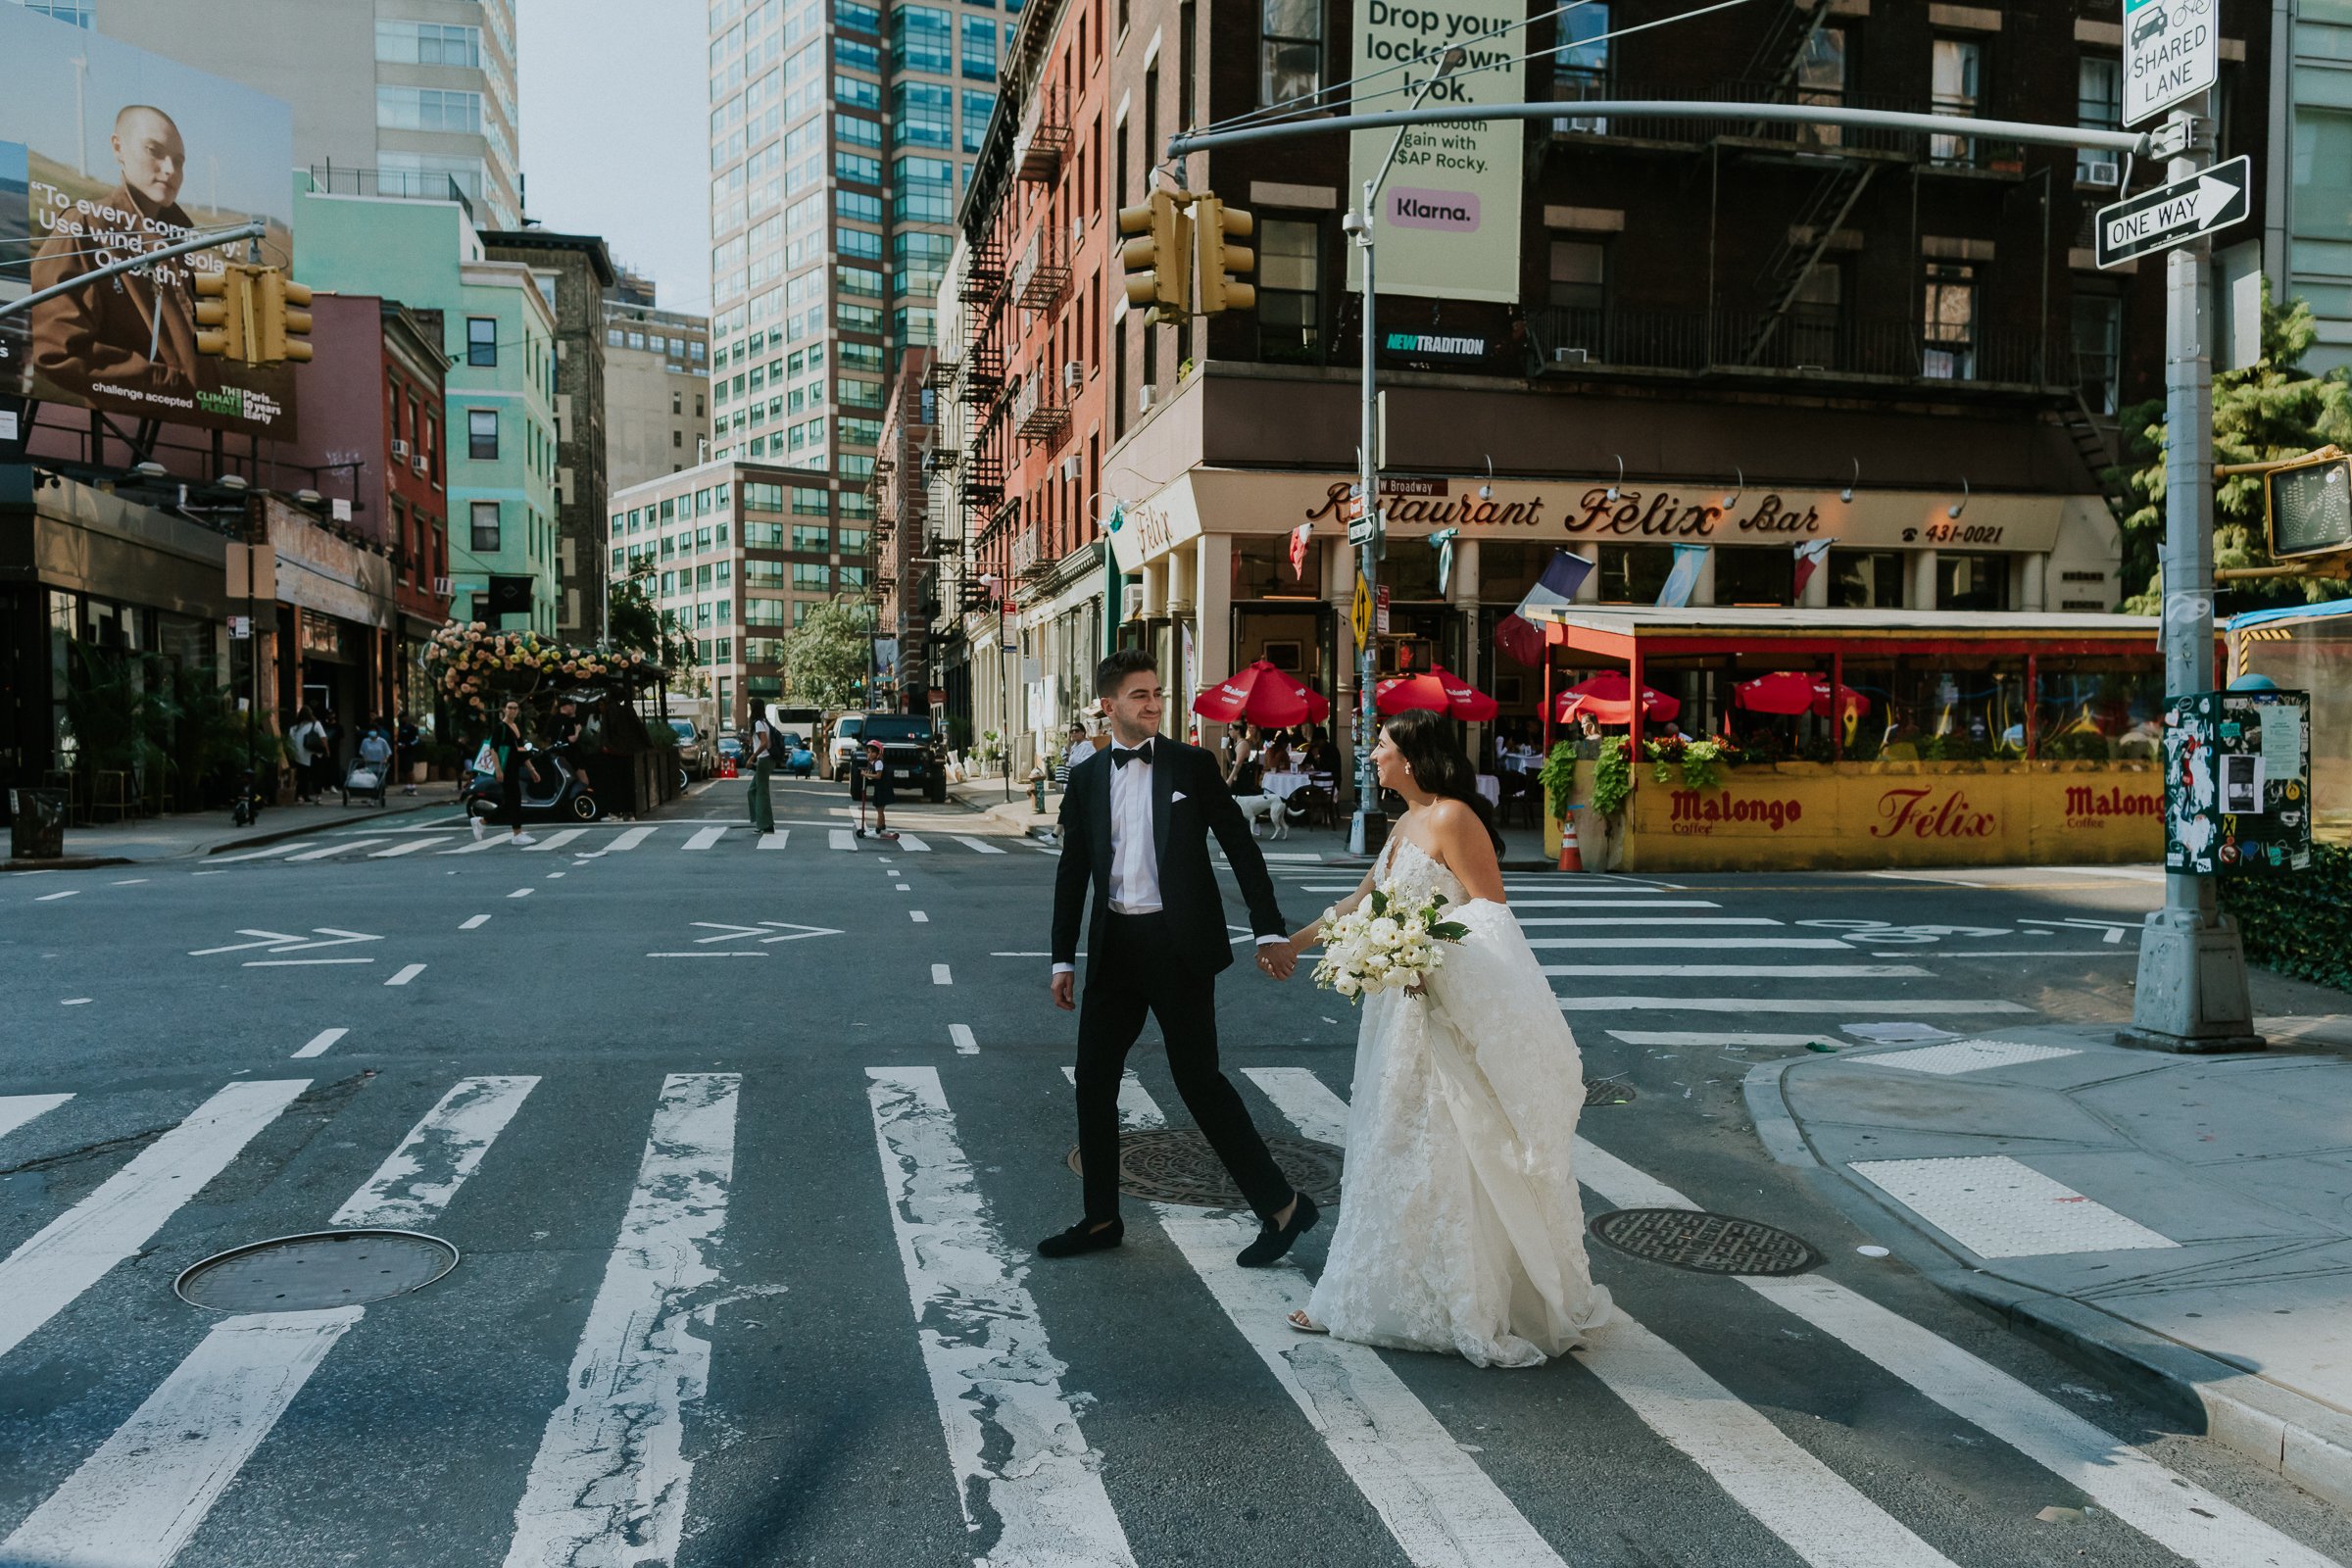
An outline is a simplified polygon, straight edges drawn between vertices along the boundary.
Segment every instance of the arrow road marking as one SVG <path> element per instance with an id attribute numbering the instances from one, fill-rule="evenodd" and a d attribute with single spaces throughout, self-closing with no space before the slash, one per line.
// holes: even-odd
<path id="1" fill-rule="evenodd" d="M 192 950 L 188 956 L 208 956 L 256 948 L 270 947 L 279 944 L 300 944 L 304 939 L 298 935 L 270 932 L 256 929 L 240 929 L 238 934 L 261 939 L 256 941 L 202 950 Z"/>
<path id="2" fill-rule="evenodd" d="M 757 937 L 764 945 L 827 935 L 842 934 L 839 929 L 808 926 L 777 921 L 764 921 L 753 926 L 741 926 L 715 922 L 690 922 L 696 926 L 720 932 L 717 936 L 695 939 L 699 946 Z"/>

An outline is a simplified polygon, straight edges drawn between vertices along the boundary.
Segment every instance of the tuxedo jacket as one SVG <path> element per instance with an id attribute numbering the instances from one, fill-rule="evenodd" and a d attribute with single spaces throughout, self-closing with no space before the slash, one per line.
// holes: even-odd
<path id="1" fill-rule="evenodd" d="M 1233 962 L 1233 946 L 1207 845 L 1213 831 L 1237 876 L 1256 936 L 1288 936 L 1262 855 L 1222 777 L 1212 753 L 1162 736 L 1152 740 L 1152 845 L 1163 910 L 1179 959 L 1196 974 L 1212 975 Z M 1098 943 L 1109 910 L 1113 853 L 1111 799 L 1113 760 L 1106 746 L 1069 771 L 1060 816 L 1062 850 L 1057 870 L 1052 939 L 1054 962 L 1075 962 L 1083 912 L 1090 904 Z"/>

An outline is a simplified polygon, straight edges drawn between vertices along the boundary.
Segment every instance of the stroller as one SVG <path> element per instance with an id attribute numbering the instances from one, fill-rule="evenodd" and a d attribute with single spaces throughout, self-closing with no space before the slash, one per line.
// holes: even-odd
<path id="1" fill-rule="evenodd" d="M 341 788 L 343 804 L 348 808 L 355 798 L 370 802 L 379 808 L 387 808 L 387 790 L 392 762 L 392 746 L 378 731 L 371 730 L 362 738 L 355 758 L 344 777 Z"/>

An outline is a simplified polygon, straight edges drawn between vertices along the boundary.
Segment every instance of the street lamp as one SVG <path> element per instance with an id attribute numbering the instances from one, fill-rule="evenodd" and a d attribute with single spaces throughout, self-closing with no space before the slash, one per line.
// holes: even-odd
<path id="1" fill-rule="evenodd" d="M 1360 210 L 1346 214 L 1341 224 L 1361 254 L 1361 400 L 1359 445 L 1359 495 L 1368 526 L 1366 539 L 1358 548 L 1358 572 L 1367 601 L 1376 597 L 1377 564 L 1384 551 L 1384 528 L 1378 505 L 1376 436 L 1377 413 L 1376 359 L 1377 348 L 1373 226 L 1377 200 L 1410 126 L 1400 126 L 1381 164 L 1363 183 Z M 1378 658 L 1376 637 L 1368 628 L 1359 651 L 1358 730 L 1356 749 L 1357 808 L 1350 824 L 1349 851 L 1354 854 L 1372 853 L 1382 835 L 1376 777 L 1371 755 L 1378 719 L 1375 702 Z M 1466 50 L 1457 45 L 1446 49 L 1434 74 L 1417 89 L 1411 108 L 1419 110 L 1439 82 L 1467 62 Z"/>

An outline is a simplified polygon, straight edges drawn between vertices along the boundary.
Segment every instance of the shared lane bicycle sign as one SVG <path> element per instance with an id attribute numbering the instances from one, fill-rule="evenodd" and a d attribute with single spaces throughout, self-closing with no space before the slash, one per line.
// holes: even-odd
<path id="1" fill-rule="evenodd" d="M 2213 87 L 2218 77 L 2219 44 L 2213 0 L 2124 0 L 2124 124 L 2135 125 Z"/>
<path id="2" fill-rule="evenodd" d="M 2195 237 L 2244 220 L 2248 216 L 2251 175 L 2250 157 L 2242 156 L 2173 183 L 2098 210 L 2095 234 L 2095 262 L 2100 269 L 2111 269 L 2145 254 L 2167 250 Z"/>

